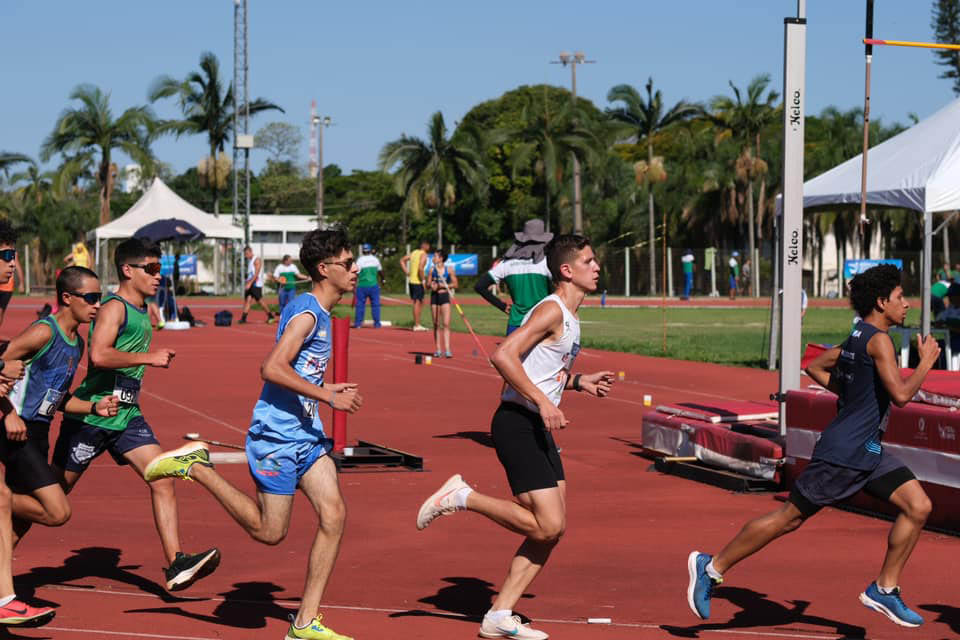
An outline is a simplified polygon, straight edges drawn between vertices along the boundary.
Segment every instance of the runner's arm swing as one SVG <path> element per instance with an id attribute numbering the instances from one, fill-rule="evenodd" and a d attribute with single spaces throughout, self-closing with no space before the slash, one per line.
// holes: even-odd
<path id="1" fill-rule="evenodd" d="M 840 356 L 842 348 L 839 345 L 828 350 L 821 354 L 808 365 L 806 369 L 807 374 L 819 385 L 835 393 L 840 392 L 832 377 L 832 372 Z"/>
<path id="2" fill-rule="evenodd" d="M 867 346 L 867 352 L 874 360 L 877 372 L 884 386 L 891 397 L 891 401 L 899 407 L 906 405 L 914 396 L 920 388 L 924 378 L 938 360 L 941 350 L 935 338 L 930 334 L 924 339 L 918 334 L 917 339 L 920 361 L 912 374 L 905 380 L 901 378 L 892 342 L 887 335 L 876 334 L 870 340 Z"/>
<path id="3" fill-rule="evenodd" d="M 114 347 L 125 311 L 124 303 L 118 300 L 114 303 L 112 299 L 99 310 L 93 333 L 90 339 L 90 346 L 89 350 L 91 363 L 98 368 L 115 369 L 145 365 L 161 367 L 167 367 L 175 354 L 173 350 L 164 348 L 156 351 L 142 352 L 126 352 L 118 350 Z"/>

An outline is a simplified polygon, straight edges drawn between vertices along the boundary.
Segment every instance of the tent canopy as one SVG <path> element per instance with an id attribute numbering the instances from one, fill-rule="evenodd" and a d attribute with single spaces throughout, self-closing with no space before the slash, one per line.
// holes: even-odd
<path id="1" fill-rule="evenodd" d="M 201 231 L 207 238 L 243 240 L 243 231 L 226 220 L 207 213 L 189 203 L 180 197 L 159 178 L 155 178 L 151 186 L 131 208 L 121 216 L 94 230 L 93 234 L 97 241 L 108 239 L 132 237 L 137 230 L 152 222 L 166 218 L 177 218 L 187 221 Z"/>

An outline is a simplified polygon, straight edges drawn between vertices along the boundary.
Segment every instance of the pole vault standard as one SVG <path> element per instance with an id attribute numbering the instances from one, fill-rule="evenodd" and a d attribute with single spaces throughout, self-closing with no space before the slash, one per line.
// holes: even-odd
<path id="1" fill-rule="evenodd" d="M 865 42 L 865 86 L 863 124 L 863 146 L 862 150 L 860 215 L 859 219 L 860 247 L 861 258 L 865 257 L 865 246 L 866 242 L 864 225 L 867 221 L 866 215 L 867 193 L 867 167 L 869 139 L 872 52 L 873 16 L 874 0 L 867 0 L 866 11 Z"/>

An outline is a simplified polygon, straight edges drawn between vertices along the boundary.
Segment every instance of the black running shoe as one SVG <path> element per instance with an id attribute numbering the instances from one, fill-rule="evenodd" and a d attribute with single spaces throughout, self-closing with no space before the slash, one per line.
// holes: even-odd
<path id="1" fill-rule="evenodd" d="M 175 559 L 169 568 L 165 569 L 166 586 L 169 591 L 175 591 L 186 589 L 198 580 L 211 574 L 218 567 L 220 560 L 220 551 L 215 548 L 196 554 L 186 554 L 178 552 Z"/>

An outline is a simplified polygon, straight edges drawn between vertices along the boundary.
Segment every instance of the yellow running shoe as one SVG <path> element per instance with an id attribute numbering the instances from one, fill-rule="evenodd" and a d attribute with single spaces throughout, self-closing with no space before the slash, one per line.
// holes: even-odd
<path id="1" fill-rule="evenodd" d="M 149 482 L 168 477 L 177 477 L 192 481 L 189 475 L 191 467 L 197 463 L 212 467 L 209 457 L 206 443 L 200 442 L 194 442 L 174 450 L 161 453 L 148 464 L 144 471 L 144 479 Z"/>
<path id="2" fill-rule="evenodd" d="M 295 626 L 295 617 L 291 615 L 291 624 L 284 640 L 353 640 L 353 638 L 339 634 L 322 624 L 322 614 L 318 614 L 305 628 L 299 628 Z"/>

